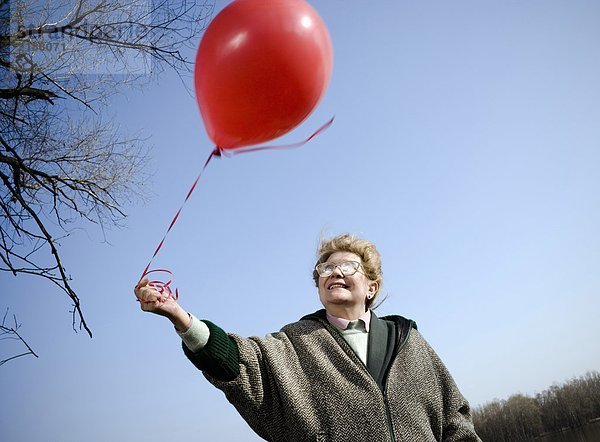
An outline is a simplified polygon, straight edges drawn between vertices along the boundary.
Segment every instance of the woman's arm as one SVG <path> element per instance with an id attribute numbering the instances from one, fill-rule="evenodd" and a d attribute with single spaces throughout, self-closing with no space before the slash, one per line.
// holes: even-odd
<path id="1" fill-rule="evenodd" d="M 133 289 L 143 311 L 150 312 L 168 318 L 174 326 L 183 341 L 184 352 L 196 367 L 217 379 L 230 380 L 236 377 L 239 372 L 239 354 L 237 344 L 220 328 L 209 321 L 201 321 L 194 317 L 182 308 L 173 297 L 163 295 L 149 285 L 148 279 L 144 279 Z"/>

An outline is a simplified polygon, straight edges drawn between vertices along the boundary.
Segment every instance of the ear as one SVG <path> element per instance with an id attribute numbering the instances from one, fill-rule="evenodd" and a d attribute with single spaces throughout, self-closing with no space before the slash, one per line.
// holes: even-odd
<path id="1" fill-rule="evenodd" d="M 373 281 L 369 284 L 368 293 L 370 298 L 374 296 L 377 292 L 379 287 L 379 284 L 378 283 Z"/>

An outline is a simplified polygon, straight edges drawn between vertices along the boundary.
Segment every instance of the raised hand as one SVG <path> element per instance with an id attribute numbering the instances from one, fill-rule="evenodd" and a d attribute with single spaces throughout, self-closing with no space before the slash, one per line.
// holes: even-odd
<path id="1" fill-rule="evenodd" d="M 150 312 L 168 318 L 175 326 L 179 330 L 185 330 L 189 323 L 189 315 L 177 302 L 173 297 L 165 293 L 161 293 L 149 284 L 149 280 L 145 278 L 138 283 L 134 288 L 134 292 L 138 300 L 143 311 Z"/>

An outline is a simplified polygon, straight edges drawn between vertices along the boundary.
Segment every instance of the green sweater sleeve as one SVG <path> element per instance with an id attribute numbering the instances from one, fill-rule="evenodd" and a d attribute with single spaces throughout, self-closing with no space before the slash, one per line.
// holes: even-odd
<path id="1" fill-rule="evenodd" d="M 206 344 L 202 349 L 195 353 L 188 349 L 186 345 L 182 343 L 184 352 L 190 361 L 200 370 L 221 381 L 229 381 L 235 379 L 239 374 L 239 350 L 235 341 L 223 330 L 215 324 L 206 320 L 202 320 L 210 330 L 210 335 Z"/>

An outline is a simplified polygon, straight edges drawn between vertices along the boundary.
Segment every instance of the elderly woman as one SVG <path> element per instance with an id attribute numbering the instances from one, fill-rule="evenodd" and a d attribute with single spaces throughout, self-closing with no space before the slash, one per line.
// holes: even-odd
<path id="1" fill-rule="evenodd" d="M 472 424 L 469 407 L 446 368 L 418 331 L 414 322 L 399 316 L 377 317 L 371 309 L 382 284 L 381 258 L 373 243 L 350 235 L 341 235 L 321 243 L 313 276 L 323 308 L 263 338 L 253 337 L 247 339 L 225 332 L 211 321 L 201 320 L 183 310 L 172 298 L 162 297 L 144 280 L 134 289 L 143 310 L 165 316 L 171 320 L 182 339 L 184 353 L 212 384 L 222 390 L 241 415 L 258 435 L 268 441 L 415 441 L 479 441 Z"/>

